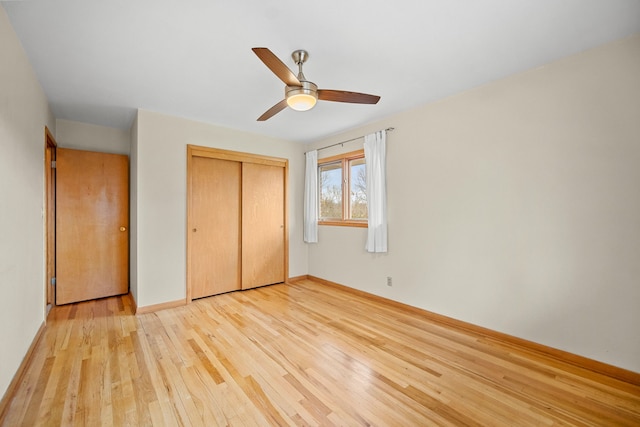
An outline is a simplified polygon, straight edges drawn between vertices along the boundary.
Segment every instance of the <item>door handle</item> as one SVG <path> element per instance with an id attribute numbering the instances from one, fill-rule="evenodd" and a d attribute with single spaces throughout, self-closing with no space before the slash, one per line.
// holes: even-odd
<path id="1" fill-rule="evenodd" d="M 118 229 L 122 232 L 126 231 L 126 227 L 124 226 L 122 226 Z"/>

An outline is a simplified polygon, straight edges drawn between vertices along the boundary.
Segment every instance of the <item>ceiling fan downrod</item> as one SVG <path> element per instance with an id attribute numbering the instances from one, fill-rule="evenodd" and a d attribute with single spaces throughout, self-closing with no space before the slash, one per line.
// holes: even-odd
<path id="1" fill-rule="evenodd" d="M 308 51 L 304 50 L 296 50 L 291 55 L 294 62 L 298 67 L 298 75 L 297 77 L 299 81 L 307 81 L 303 73 L 302 68 L 303 70 L 303 65 L 309 57 Z"/>

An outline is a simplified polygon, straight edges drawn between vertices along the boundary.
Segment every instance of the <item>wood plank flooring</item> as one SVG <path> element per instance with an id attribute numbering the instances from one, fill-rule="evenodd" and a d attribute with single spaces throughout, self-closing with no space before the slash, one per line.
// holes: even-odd
<path id="1" fill-rule="evenodd" d="M 640 387 L 553 360 L 517 347 L 445 326 L 377 300 L 307 280 L 291 285 L 277 285 L 198 300 L 187 306 L 134 316 L 127 296 L 54 307 L 40 343 L 4 419 L 4 426 L 66 425 L 105 426 L 205 426 L 332 425 L 421 426 L 430 425 L 467 426 L 532 425 L 640 426 Z"/>

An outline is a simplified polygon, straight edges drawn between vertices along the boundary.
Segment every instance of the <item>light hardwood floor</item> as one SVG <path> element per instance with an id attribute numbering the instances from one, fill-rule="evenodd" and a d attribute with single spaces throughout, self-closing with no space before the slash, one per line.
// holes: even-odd
<path id="1" fill-rule="evenodd" d="M 293 285 L 276 285 L 199 300 L 183 307 L 134 316 L 128 298 L 116 297 L 54 308 L 42 338 L 4 419 L 4 425 L 65 425 L 108 426 L 181 425 L 210 426 L 222 425 L 253 426 L 280 425 L 379 425 L 389 426 L 460 425 L 640 425 L 640 387 L 545 357 L 533 352 L 434 322 L 418 313 L 305 279 Z"/>

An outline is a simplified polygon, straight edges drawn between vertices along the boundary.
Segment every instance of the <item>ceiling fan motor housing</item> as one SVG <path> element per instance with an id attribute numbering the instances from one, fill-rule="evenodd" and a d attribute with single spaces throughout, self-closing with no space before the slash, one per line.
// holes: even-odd
<path id="1" fill-rule="evenodd" d="M 303 86 L 285 86 L 285 97 L 289 106 L 293 109 L 299 111 L 305 111 L 313 108 L 317 100 L 318 96 L 317 92 L 318 88 L 316 84 L 308 81 L 299 81 Z"/>

